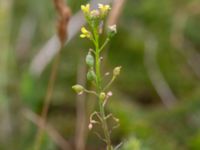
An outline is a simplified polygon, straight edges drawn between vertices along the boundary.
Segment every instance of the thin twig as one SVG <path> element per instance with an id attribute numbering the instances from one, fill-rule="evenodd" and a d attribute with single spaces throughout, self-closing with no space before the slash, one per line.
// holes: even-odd
<path id="1" fill-rule="evenodd" d="M 101 140 L 106 143 L 107 143 L 106 139 L 103 138 L 98 132 L 94 132 L 95 135 Z"/>

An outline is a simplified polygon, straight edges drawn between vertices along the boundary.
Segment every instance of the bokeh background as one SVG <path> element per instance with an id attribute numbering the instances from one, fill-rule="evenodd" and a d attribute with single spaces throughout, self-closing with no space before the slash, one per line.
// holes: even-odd
<path id="1" fill-rule="evenodd" d="M 107 106 L 107 112 L 111 112 L 120 119 L 120 127 L 115 130 L 112 135 L 113 143 L 116 145 L 123 141 L 123 150 L 200 150 L 200 30 L 200 1 L 196 0 L 125 0 L 117 22 L 118 33 L 111 41 L 104 54 L 105 61 L 103 67 L 104 72 L 111 71 L 115 66 L 122 65 L 122 73 L 112 86 L 113 96 Z M 39 115 L 42 109 L 52 65 L 52 60 L 40 75 L 36 75 L 31 71 L 30 67 L 33 60 L 50 38 L 57 32 L 56 28 L 57 14 L 54 8 L 53 2 L 48 0 L 0 0 L 0 45 L 1 45 L 0 56 L 0 150 L 32 150 L 38 126 L 31 119 L 29 112 Z M 75 93 L 72 91 L 71 86 L 77 83 L 77 76 L 80 76 L 80 70 L 86 67 L 82 61 L 87 53 L 87 49 L 91 46 L 90 42 L 79 38 L 78 32 L 69 43 L 62 49 L 56 82 L 53 92 L 47 122 L 54 129 L 75 149 L 77 142 L 76 132 L 81 124 L 77 127 L 77 111 L 80 107 Z M 105 149 L 103 144 L 92 131 L 88 133 L 86 120 L 84 139 L 85 150 L 96 150 Z M 48 129 L 43 138 L 41 150 L 60 150 L 60 146 L 50 134 Z M 96 102 L 93 97 L 86 95 L 84 102 L 86 114 L 86 118 L 94 111 Z M 85 0 L 67 0 L 66 2 L 72 11 L 72 15 L 80 10 L 80 5 L 88 2 Z M 86 84 L 88 88 L 91 85 Z"/>

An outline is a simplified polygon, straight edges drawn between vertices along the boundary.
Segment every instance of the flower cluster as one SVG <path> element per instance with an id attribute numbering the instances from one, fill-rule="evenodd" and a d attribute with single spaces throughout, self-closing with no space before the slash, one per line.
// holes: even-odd
<path id="1" fill-rule="evenodd" d="M 87 5 L 81 5 L 81 8 L 84 14 L 87 18 L 94 18 L 94 17 L 98 18 L 98 17 L 102 19 L 106 16 L 111 8 L 109 5 L 98 4 L 98 8 L 100 9 L 96 10 L 98 9 L 90 10 L 90 4 L 85 4 Z"/>
<path id="2" fill-rule="evenodd" d="M 98 9 L 96 9 L 90 10 L 90 4 L 85 4 L 87 5 L 81 5 L 81 8 L 86 19 L 88 23 L 91 27 L 95 27 L 99 26 L 99 25 L 105 18 L 108 14 L 109 10 L 111 10 L 111 7 L 108 5 L 98 4 Z M 84 27 L 83 26 L 81 30 L 82 34 L 79 36 L 82 38 L 87 38 L 91 40 L 95 39 L 94 38 L 93 36 L 92 38 L 92 35 L 90 31 L 89 31 Z M 108 27 L 108 33 L 110 38 L 114 36 L 117 33 L 116 26 L 117 25 L 113 25 L 113 26 Z M 100 32 L 100 29 L 99 30 Z"/>

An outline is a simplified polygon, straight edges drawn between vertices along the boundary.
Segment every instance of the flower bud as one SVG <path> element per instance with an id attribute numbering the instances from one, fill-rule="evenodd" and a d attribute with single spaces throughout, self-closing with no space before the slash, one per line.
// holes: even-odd
<path id="1" fill-rule="evenodd" d="M 110 90 L 107 94 L 108 97 L 111 97 L 113 94 Z"/>
<path id="2" fill-rule="evenodd" d="M 84 87 L 80 85 L 77 84 L 77 85 L 72 86 L 72 88 L 76 93 L 80 95 L 81 94 L 84 92 Z"/>
<path id="3" fill-rule="evenodd" d="M 90 13 L 91 20 L 92 19 L 98 19 L 100 16 L 100 12 L 97 10 L 92 10 Z"/>
<path id="4" fill-rule="evenodd" d="M 121 66 L 117 66 L 119 67 L 115 67 L 113 71 L 113 76 L 118 76 L 119 75 L 121 70 Z"/>
<path id="5" fill-rule="evenodd" d="M 93 127 L 94 126 L 90 123 L 88 126 L 88 127 L 90 131 Z"/>
<path id="6" fill-rule="evenodd" d="M 86 63 L 88 66 L 92 68 L 94 64 L 94 58 L 91 53 L 92 52 L 88 52 L 88 53 L 86 57 Z"/>
<path id="7" fill-rule="evenodd" d="M 101 92 L 99 96 L 100 100 L 103 101 L 105 100 L 106 96 L 107 95 L 103 92 Z"/>
<path id="8" fill-rule="evenodd" d="M 92 70 L 90 70 L 87 74 L 87 79 L 90 81 L 96 80 L 96 75 L 94 71 Z"/>
<path id="9" fill-rule="evenodd" d="M 116 25 L 111 25 L 113 26 L 109 26 L 108 29 L 108 37 L 111 38 L 117 33 Z"/>

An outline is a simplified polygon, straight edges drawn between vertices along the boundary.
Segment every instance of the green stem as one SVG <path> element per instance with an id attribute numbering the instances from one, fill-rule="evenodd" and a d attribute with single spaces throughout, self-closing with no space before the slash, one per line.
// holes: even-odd
<path id="1" fill-rule="evenodd" d="M 94 29 L 94 33 L 95 43 L 94 42 L 95 46 L 95 51 L 96 55 L 95 53 L 95 59 L 96 65 L 95 66 L 97 78 L 97 83 L 98 91 L 102 90 L 101 89 L 101 80 L 100 65 L 100 58 L 99 43 L 99 36 L 97 30 L 98 29 Z"/>
<path id="2" fill-rule="evenodd" d="M 94 41 L 95 49 L 95 63 L 96 77 L 97 93 L 99 96 L 102 91 L 101 75 L 100 68 L 100 53 L 103 48 L 104 48 L 108 41 L 107 39 L 106 41 L 101 47 L 100 49 L 99 46 L 99 37 L 98 30 L 94 28 L 94 30 L 93 28 L 95 43 Z M 102 127 L 106 141 L 107 146 L 107 150 L 112 150 L 112 146 L 111 143 L 110 135 L 106 119 L 105 111 L 102 100 L 99 97 L 99 103 L 100 115 L 102 119 Z"/>
<path id="3" fill-rule="evenodd" d="M 114 75 L 108 84 L 107 84 L 103 90 L 103 91 L 107 90 L 114 81 L 116 77 Z"/>
<path id="4" fill-rule="evenodd" d="M 96 59 L 96 65 L 95 70 L 96 68 L 96 72 L 97 80 L 96 78 L 97 82 L 96 80 L 97 83 L 98 91 L 102 90 L 101 89 L 101 80 L 100 67 L 100 63 L 99 58 L 100 60 L 99 55 L 99 54 L 97 51 L 96 53 L 95 57 L 96 55 L 95 61 Z"/>
<path id="5" fill-rule="evenodd" d="M 107 38 L 101 47 L 99 51 L 101 52 L 103 50 L 110 40 L 111 39 Z"/>
<path id="6" fill-rule="evenodd" d="M 107 150 L 112 150 L 111 139 L 110 140 L 110 135 L 107 124 L 105 117 L 106 119 L 105 110 L 102 103 L 100 99 L 99 100 L 100 113 L 102 120 L 102 127 L 106 141 L 107 145 Z"/>

